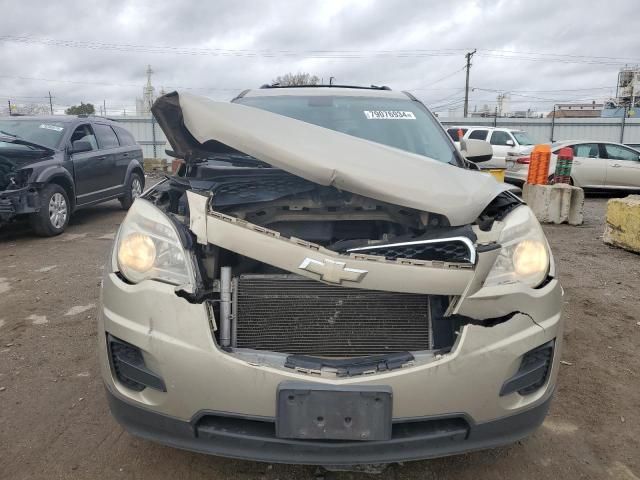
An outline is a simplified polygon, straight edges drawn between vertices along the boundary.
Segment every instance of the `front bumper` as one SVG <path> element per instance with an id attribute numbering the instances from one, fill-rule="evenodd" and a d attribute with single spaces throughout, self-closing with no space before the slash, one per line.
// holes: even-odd
<path id="1" fill-rule="evenodd" d="M 163 444 L 191 451 L 239 459 L 274 463 L 328 465 L 381 464 L 440 457 L 509 444 L 526 437 L 542 423 L 550 405 L 551 397 L 520 413 L 507 417 L 483 423 L 475 424 L 462 416 L 454 417 L 437 417 L 414 419 L 411 423 L 415 428 L 405 428 L 399 423 L 395 423 L 393 439 L 385 441 L 365 442 L 290 440 L 275 437 L 274 419 L 251 419 L 235 416 L 223 416 L 221 421 L 202 422 L 207 412 L 200 412 L 188 421 L 164 415 L 129 403 L 107 389 L 107 396 L 112 414 L 130 433 Z"/>
<path id="2" fill-rule="evenodd" d="M 460 314 L 483 318 L 513 313 L 508 320 L 493 326 L 465 325 L 450 353 L 426 358 L 408 367 L 374 374 L 343 378 L 328 374 L 310 375 L 283 367 L 266 354 L 249 360 L 224 351 L 217 346 L 212 333 L 213 317 L 206 304 L 194 304 L 176 296 L 172 286 L 150 280 L 131 286 L 109 273 L 104 276 L 99 324 L 99 351 L 102 374 L 109 394 L 113 415 L 132 433 L 178 447 L 221 455 L 274 462 L 323 464 L 380 463 L 439 456 L 509 443 L 528 434 L 541 423 L 554 390 L 561 348 L 562 323 L 561 318 L 562 290 L 556 279 L 538 289 L 515 291 L 510 296 L 484 289 L 462 301 Z M 350 385 L 389 386 L 393 392 L 393 423 L 398 424 L 418 421 L 422 427 L 411 427 L 416 435 L 383 442 L 359 442 L 342 443 L 282 440 L 264 432 L 265 426 L 258 428 L 259 434 L 241 435 L 233 430 L 233 422 L 224 424 L 225 432 L 210 425 L 203 429 L 194 427 L 204 412 L 213 412 L 218 418 L 257 419 L 268 424 L 276 416 L 276 391 L 284 380 L 332 385 Z M 139 392 L 128 388 L 115 378 L 110 365 L 106 337 L 107 333 L 140 348 L 147 367 L 163 379 L 166 392 L 147 388 Z M 522 395 L 516 392 L 500 396 L 501 387 L 518 371 L 523 354 L 555 339 L 554 360 L 546 383 L 533 393 Z M 467 426 L 461 429 L 459 422 L 452 431 L 428 419 L 463 419 Z"/>
<path id="3" fill-rule="evenodd" d="M 38 193 L 30 187 L 26 187 L 14 190 L 8 190 L 0 192 L 0 223 L 7 222 L 17 215 L 37 212 L 40 206 Z"/>

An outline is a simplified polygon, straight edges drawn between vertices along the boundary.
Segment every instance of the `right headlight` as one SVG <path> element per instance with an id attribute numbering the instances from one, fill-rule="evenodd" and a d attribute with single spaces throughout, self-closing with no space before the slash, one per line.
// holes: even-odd
<path id="1" fill-rule="evenodd" d="M 485 286 L 489 286 L 521 282 L 533 288 L 541 284 L 548 274 L 550 265 L 550 256 L 548 243 L 541 227 L 530 208 L 522 205 L 509 214 L 504 220 L 504 227 L 498 240 L 502 248 L 494 264 L 485 281 Z"/>
<path id="2" fill-rule="evenodd" d="M 121 226 L 116 239 L 114 250 L 114 264 L 122 275 L 133 284 L 149 279 L 156 280 L 175 285 L 185 285 L 194 283 L 194 276 L 191 261 L 181 242 L 176 226 L 162 211 L 145 199 L 136 199 L 126 216 Z"/>

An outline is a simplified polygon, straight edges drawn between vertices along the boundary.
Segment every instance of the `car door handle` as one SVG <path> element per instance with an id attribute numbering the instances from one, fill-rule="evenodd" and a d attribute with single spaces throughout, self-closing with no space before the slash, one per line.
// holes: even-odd
<path id="1" fill-rule="evenodd" d="M 98 160 L 104 160 L 108 157 L 104 156 L 100 156 L 100 157 L 95 158 Z"/>
<path id="2" fill-rule="evenodd" d="M 623 166 L 620 164 L 614 163 L 616 164 L 612 164 L 613 169 L 614 168 L 619 168 Z"/>
<path id="3" fill-rule="evenodd" d="M 123 152 L 123 157 L 128 157 L 129 155 L 126 151 L 124 154 Z"/>
<path id="4" fill-rule="evenodd" d="M 577 165 L 581 165 L 582 163 L 582 162 L 578 160 L 574 160 L 573 163 Z"/>

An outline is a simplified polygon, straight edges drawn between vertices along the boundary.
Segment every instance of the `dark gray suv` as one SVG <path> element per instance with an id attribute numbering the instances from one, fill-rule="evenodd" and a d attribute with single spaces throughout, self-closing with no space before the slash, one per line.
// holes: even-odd
<path id="1" fill-rule="evenodd" d="M 52 236 L 62 233 L 68 224 L 70 216 L 77 209 L 112 199 L 119 198 L 123 208 L 128 209 L 136 197 L 142 192 L 144 185 L 143 158 L 141 149 L 129 132 L 116 123 L 105 118 L 89 116 L 45 116 L 39 117 L 12 117 L 0 119 L 0 226 L 19 216 L 28 216 L 36 233 L 43 236 Z"/>

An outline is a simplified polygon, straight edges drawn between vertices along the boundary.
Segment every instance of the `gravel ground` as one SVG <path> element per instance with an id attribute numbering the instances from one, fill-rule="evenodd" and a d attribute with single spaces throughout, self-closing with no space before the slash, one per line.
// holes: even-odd
<path id="1" fill-rule="evenodd" d="M 0 231 L 0 479 L 86 479 L 97 478 L 150 479 L 179 478 L 202 479 L 255 479 L 276 480 L 314 478 L 315 468 L 241 462 L 180 451 L 129 436 L 109 415 L 96 360 L 96 307 L 102 266 L 114 234 L 124 215 L 116 201 L 78 212 L 65 235 L 45 240 L 34 236 L 21 224 Z M 607 199 L 590 197 L 586 204 L 586 222 L 582 227 L 546 226 L 566 294 L 565 313 L 566 317 L 565 344 L 557 394 L 546 422 L 532 437 L 508 447 L 442 459 L 391 466 L 377 479 L 505 479 L 580 478 L 638 480 L 640 473 L 640 256 L 606 246 L 601 241 Z M 363 473 L 326 474 L 325 478 L 350 479 L 371 478 Z"/>

